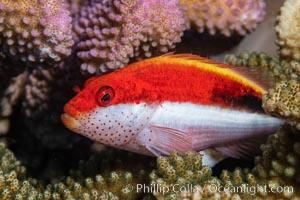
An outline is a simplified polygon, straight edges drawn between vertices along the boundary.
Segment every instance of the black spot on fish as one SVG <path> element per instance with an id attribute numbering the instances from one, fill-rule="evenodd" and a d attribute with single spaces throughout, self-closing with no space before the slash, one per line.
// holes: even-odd
<path id="1" fill-rule="evenodd" d="M 253 95 L 244 95 L 242 96 L 237 99 L 236 100 L 238 105 L 241 105 L 239 106 L 247 108 L 253 111 L 260 112 L 264 112 L 263 108 L 262 107 L 262 100 L 259 98 Z"/>
<path id="2" fill-rule="evenodd" d="M 239 91 L 241 86 L 237 84 L 236 85 L 234 84 L 230 86 L 230 87 L 225 84 L 221 87 L 215 87 L 212 93 L 211 102 L 215 103 L 215 105 L 218 105 L 222 107 L 226 107 L 232 109 L 239 109 L 246 110 L 254 112 L 263 113 L 264 111 L 262 108 L 262 99 L 258 96 L 256 96 L 254 92 L 248 92 L 243 95 L 239 95 L 237 91 Z"/>

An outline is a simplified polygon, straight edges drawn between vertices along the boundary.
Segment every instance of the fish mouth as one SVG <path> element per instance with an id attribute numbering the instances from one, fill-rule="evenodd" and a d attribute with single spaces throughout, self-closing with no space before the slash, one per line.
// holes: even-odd
<path id="1" fill-rule="evenodd" d="M 74 132 L 78 132 L 78 131 L 81 126 L 81 124 L 77 119 L 66 113 L 64 113 L 61 115 L 61 119 L 64 125 L 70 130 Z"/>

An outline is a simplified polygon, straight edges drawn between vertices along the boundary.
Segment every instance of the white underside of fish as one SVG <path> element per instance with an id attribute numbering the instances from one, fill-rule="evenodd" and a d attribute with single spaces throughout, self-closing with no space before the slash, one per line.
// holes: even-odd
<path id="1" fill-rule="evenodd" d="M 251 136 L 259 136 L 262 134 L 266 135 L 274 132 L 283 122 L 283 120 L 263 114 L 252 113 L 244 111 L 230 109 L 226 109 L 215 106 L 208 106 L 189 103 L 175 103 L 167 102 L 159 106 L 154 114 L 148 124 L 150 126 L 172 128 L 172 129 L 187 133 L 192 139 L 193 150 L 202 149 L 213 145 L 231 142 L 237 139 L 242 139 Z"/>
<path id="2" fill-rule="evenodd" d="M 274 133 L 283 122 L 283 120 L 274 117 L 259 113 L 252 113 L 245 111 L 231 109 L 227 109 L 216 106 L 211 106 L 188 103 L 181 103 L 165 102 L 159 106 L 153 114 L 151 119 L 148 123 L 144 130 L 140 133 L 136 139 L 139 143 L 156 156 L 163 155 L 168 155 L 172 150 L 176 150 L 180 152 L 191 151 L 200 151 L 208 148 L 212 148 L 225 156 L 235 157 L 239 158 L 244 156 L 251 155 L 257 151 L 260 144 L 263 143 L 267 135 Z"/>
<path id="3" fill-rule="evenodd" d="M 163 102 L 165 103 L 151 105 L 146 103 L 134 104 L 124 104 L 112 105 L 104 109 L 98 108 L 93 111 L 86 116 L 81 117 L 85 120 L 80 122 L 81 124 L 93 122 L 88 128 L 82 128 L 85 126 L 77 126 L 73 131 L 80 133 L 94 140 L 114 147 L 148 155 L 158 156 L 163 155 L 169 155 L 172 150 L 176 150 L 181 153 L 188 151 L 207 153 L 207 151 L 202 151 L 209 148 L 223 156 L 227 156 L 239 158 L 245 156 L 251 155 L 259 150 L 259 145 L 263 143 L 268 135 L 276 132 L 277 128 L 285 122 L 280 119 L 260 113 L 253 113 L 232 108 L 222 108 L 218 106 L 202 105 L 185 102 L 184 103 L 174 102 Z M 97 132 L 104 127 L 102 132 L 109 133 L 104 135 Z M 220 160 L 220 157 L 212 156 L 215 161 Z M 212 162 L 209 157 L 208 162 Z"/>

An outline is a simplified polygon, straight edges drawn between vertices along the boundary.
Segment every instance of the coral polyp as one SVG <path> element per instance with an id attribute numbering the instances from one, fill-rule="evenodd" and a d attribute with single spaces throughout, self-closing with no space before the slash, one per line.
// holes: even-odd
<path id="1" fill-rule="evenodd" d="M 213 0 L 215 1 L 207 0 L 180 0 L 181 3 L 190 22 L 199 32 L 204 32 L 206 29 L 210 34 L 215 35 L 216 33 L 220 33 L 228 37 L 235 33 L 240 35 L 244 35 L 248 32 L 254 30 L 260 22 L 264 19 L 265 13 L 265 4 L 264 0 Z"/>
<path id="2" fill-rule="evenodd" d="M 278 83 L 275 88 L 270 90 L 263 98 L 263 106 L 266 111 L 267 112 L 287 119 L 287 122 L 291 124 L 292 125 L 296 126 L 296 128 L 300 130 L 300 83 L 294 80 L 290 81 L 289 81 Z"/>

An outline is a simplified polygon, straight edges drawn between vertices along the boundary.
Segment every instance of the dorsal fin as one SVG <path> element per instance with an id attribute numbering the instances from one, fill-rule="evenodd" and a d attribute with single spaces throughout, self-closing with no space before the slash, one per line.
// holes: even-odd
<path id="1" fill-rule="evenodd" d="M 276 79 L 270 71 L 262 67 L 261 68 L 257 67 L 250 67 L 238 66 L 234 66 L 232 69 L 232 70 L 241 75 L 254 82 L 259 85 L 266 90 L 275 87 L 276 81 Z"/>
<path id="2" fill-rule="evenodd" d="M 252 67 L 252 68 L 241 66 L 234 66 L 223 63 L 216 61 L 211 60 L 197 55 L 191 54 L 174 54 L 174 52 L 170 52 L 168 53 L 163 55 L 160 57 L 178 58 L 182 59 L 198 61 L 203 63 L 212 65 L 215 67 L 223 68 L 227 68 L 244 77 L 250 80 L 258 85 L 264 89 L 267 90 L 275 86 L 276 82 L 276 80 L 274 76 L 273 76 L 271 72 L 262 67 L 261 68 L 257 67 Z"/>
<path id="3" fill-rule="evenodd" d="M 184 59 L 188 60 L 201 61 L 203 63 L 215 65 L 215 67 L 226 68 L 231 68 L 233 67 L 227 64 L 211 60 L 207 58 L 206 58 L 193 54 L 185 53 L 187 54 L 174 54 L 174 52 L 170 52 L 161 56 L 161 57 L 176 58 Z"/>

